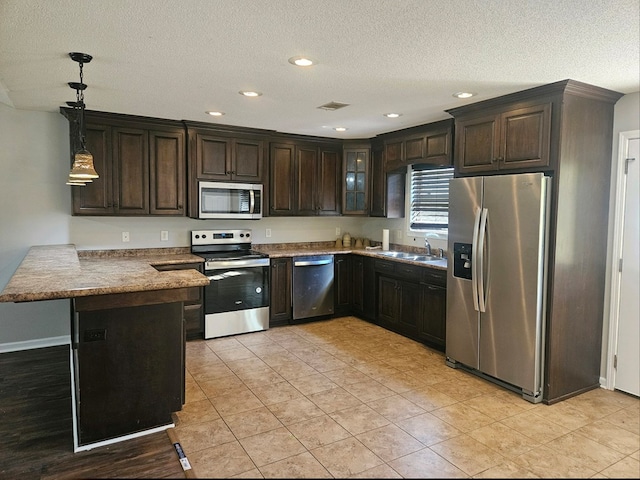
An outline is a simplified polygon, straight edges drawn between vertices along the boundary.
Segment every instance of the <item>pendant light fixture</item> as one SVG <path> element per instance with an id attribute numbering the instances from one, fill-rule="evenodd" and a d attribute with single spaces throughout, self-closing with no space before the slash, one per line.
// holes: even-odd
<path id="1" fill-rule="evenodd" d="M 69 185 L 74 185 L 83 186 L 99 176 L 94 167 L 92 154 L 86 149 L 85 128 L 85 114 L 84 91 L 87 87 L 83 82 L 83 67 L 84 63 L 88 63 L 92 60 L 92 56 L 84 53 L 72 52 L 69 55 L 71 59 L 79 64 L 80 76 L 80 82 L 69 82 L 68 85 L 76 91 L 76 101 L 66 103 L 74 108 L 77 125 L 78 138 L 74 143 L 74 161 L 67 183 Z"/>

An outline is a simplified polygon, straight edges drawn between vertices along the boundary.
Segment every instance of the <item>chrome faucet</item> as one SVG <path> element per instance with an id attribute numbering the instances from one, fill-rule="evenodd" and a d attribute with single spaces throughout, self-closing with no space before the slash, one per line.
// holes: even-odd
<path id="1" fill-rule="evenodd" d="M 426 236 L 425 237 L 425 246 L 427 251 L 427 255 L 432 255 L 431 245 L 430 244 Z"/>

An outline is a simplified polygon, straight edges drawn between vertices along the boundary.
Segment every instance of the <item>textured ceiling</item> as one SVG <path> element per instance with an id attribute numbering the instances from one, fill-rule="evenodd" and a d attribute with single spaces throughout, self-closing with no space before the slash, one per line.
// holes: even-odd
<path id="1" fill-rule="evenodd" d="M 76 96 L 66 83 L 79 80 L 78 65 L 67 56 L 72 51 L 86 52 L 95 58 L 84 67 L 87 109 L 174 119 L 182 119 L 277 130 L 282 132 L 343 138 L 368 138 L 377 134 L 447 118 L 445 109 L 569 78 L 625 93 L 640 91 L 640 0 L 179 0 L 0 0 L 0 102 L 21 109 L 53 112 Z M 303 69 L 287 63 L 289 56 L 307 55 L 319 64 Z M 334 112 L 316 108 L 331 101 L 350 105 Z M 258 90 L 264 94 L 254 100 L 240 96 L 238 90 Z M 470 100 L 458 100 L 451 95 L 461 90 L 479 94 Z M 208 110 L 221 110 L 227 114 L 217 120 L 204 113 Z M 404 115 L 394 120 L 383 117 L 385 112 L 399 112 Z M 334 132 L 336 126 L 348 127 L 347 132 Z"/>

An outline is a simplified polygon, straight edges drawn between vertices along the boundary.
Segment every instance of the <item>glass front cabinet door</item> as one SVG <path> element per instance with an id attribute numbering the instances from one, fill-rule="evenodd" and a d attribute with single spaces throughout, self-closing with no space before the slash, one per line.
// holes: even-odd
<path id="1" fill-rule="evenodd" d="M 369 209 L 369 170 L 370 146 L 362 147 L 346 147 L 344 150 L 344 163 L 343 176 L 344 180 L 343 189 L 343 215 L 368 215 Z"/>

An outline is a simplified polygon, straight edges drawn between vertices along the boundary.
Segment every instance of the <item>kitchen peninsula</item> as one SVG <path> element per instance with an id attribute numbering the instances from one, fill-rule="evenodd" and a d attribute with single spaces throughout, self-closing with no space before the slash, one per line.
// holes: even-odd
<path id="1" fill-rule="evenodd" d="M 32 247 L 0 295 L 0 302 L 25 302 L 70 298 L 71 346 L 71 386 L 74 429 L 74 450 L 79 451 L 172 427 L 172 413 L 181 409 L 184 402 L 184 332 L 183 303 L 197 296 L 199 289 L 210 281 L 195 269 L 159 271 L 153 266 L 173 264 L 195 263 L 202 260 L 183 249 L 79 251 L 71 244 Z"/>

